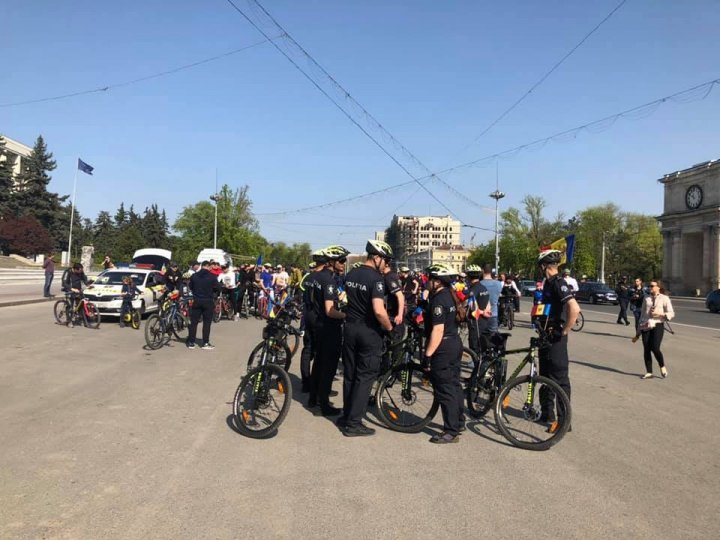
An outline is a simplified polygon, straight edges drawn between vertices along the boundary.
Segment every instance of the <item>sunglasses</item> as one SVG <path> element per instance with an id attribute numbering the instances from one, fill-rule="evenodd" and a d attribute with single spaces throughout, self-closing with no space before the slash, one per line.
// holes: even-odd
<path id="1" fill-rule="evenodd" d="M 651 284 L 653 283 L 649 284 L 649 288 L 659 287 L 658 286 L 657 284 Z"/>

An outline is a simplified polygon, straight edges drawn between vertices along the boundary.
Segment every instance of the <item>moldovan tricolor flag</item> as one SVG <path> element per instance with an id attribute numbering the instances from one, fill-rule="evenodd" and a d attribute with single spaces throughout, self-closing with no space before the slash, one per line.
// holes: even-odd
<path id="1" fill-rule="evenodd" d="M 571 263 L 573 259 L 574 253 L 574 244 L 575 236 L 576 235 L 572 234 L 556 241 L 550 244 L 549 248 L 561 251 L 563 255 L 560 262 L 561 265 Z"/>

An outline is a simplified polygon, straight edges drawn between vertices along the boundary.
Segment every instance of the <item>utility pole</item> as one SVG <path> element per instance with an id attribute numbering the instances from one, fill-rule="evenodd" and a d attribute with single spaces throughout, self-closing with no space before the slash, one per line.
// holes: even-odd
<path id="1" fill-rule="evenodd" d="M 216 167 L 215 172 L 215 190 L 214 194 L 209 198 L 215 202 L 214 225 L 214 236 L 213 249 L 217 249 L 217 230 L 218 208 L 218 199 L 219 201 L 217 184 L 218 182 L 218 172 Z"/>
<path id="2" fill-rule="evenodd" d="M 499 273 L 499 263 L 500 259 L 499 248 L 499 215 L 498 208 L 499 200 L 505 197 L 505 193 L 501 192 L 496 186 L 496 190 L 489 195 L 491 198 L 495 199 L 495 265 L 495 269 L 496 273 Z"/>
<path id="3" fill-rule="evenodd" d="M 602 243 L 601 260 L 600 281 L 601 283 L 605 283 L 605 251 L 606 247 L 605 240 L 605 232 L 603 232 L 602 235 Z"/>

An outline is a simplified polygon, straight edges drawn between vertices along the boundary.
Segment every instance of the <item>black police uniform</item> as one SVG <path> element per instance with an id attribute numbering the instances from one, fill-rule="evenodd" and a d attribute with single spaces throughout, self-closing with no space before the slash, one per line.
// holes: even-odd
<path id="1" fill-rule="evenodd" d="M 569 375 L 568 337 L 561 334 L 565 323 L 564 316 L 564 306 L 566 302 L 574 297 L 572 291 L 565 281 L 558 274 L 545 280 L 542 292 L 542 303 L 550 306 L 550 311 L 546 321 L 541 321 L 541 325 L 545 325 L 550 334 L 550 345 L 539 350 L 539 363 L 540 375 L 545 376 L 557 382 L 570 399 L 571 391 Z M 543 420 L 548 421 L 554 421 L 554 407 L 555 395 L 548 387 L 542 387 L 540 397 Z M 559 416 L 564 411 L 558 411 Z"/>
<path id="2" fill-rule="evenodd" d="M 330 407 L 329 396 L 342 350 L 342 320 L 330 318 L 325 312 L 325 301 L 332 301 L 336 306 L 338 297 L 337 286 L 333 272 L 327 267 L 315 274 L 314 301 L 314 310 L 317 314 L 316 327 L 314 336 L 315 358 L 311 371 L 310 406 L 317 402 L 324 410 Z"/>
<path id="3" fill-rule="evenodd" d="M 464 420 L 464 398 L 460 381 L 460 368 L 463 346 L 458 330 L 456 319 L 456 307 L 449 289 L 447 286 L 431 295 L 429 313 L 431 327 L 442 324 L 444 328 L 442 341 L 431 358 L 430 365 L 431 369 L 430 375 L 435 395 L 440 404 L 443 418 L 443 431 L 453 436 L 458 436 L 461 424 Z"/>
<path id="4" fill-rule="evenodd" d="M 300 364 L 302 387 L 302 391 L 314 394 L 311 373 L 313 363 L 316 358 L 316 344 L 320 338 L 316 335 L 318 316 L 315 298 L 318 295 L 317 288 L 319 284 L 315 279 L 317 272 L 311 272 L 305 279 L 304 283 L 303 302 L 304 307 L 303 314 L 304 324 L 303 347 Z"/>
<path id="5" fill-rule="evenodd" d="M 215 275 L 205 268 L 201 268 L 199 271 L 192 275 L 189 283 L 189 287 L 193 295 L 193 303 L 190 312 L 190 322 L 187 343 L 194 344 L 199 321 L 202 317 L 203 323 L 203 328 L 202 332 L 204 345 L 209 343 L 210 332 L 214 311 L 214 298 L 215 294 L 220 292 L 220 285 Z"/>
<path id="6" fill-rule="evenodd" d="M 350 271 L 346 276 L 345 287 L 348 301 L 343 338 L 343 355 L 344 373 L 343 400 L 344 408 L 342 421 L 347 428 L 359 427 L 365 415 L 372 386 L 378 374 L 382 355 L 382 329 L 375 315 L 372 304 L 373 299 L 383 299 L 385 295 L 384 277 L 371 267 L 364 265 Z"/>
<path id="7" fill-rule="evenodd" d="M 627 311 L 630 299 L 629 291 L 630 291 L 628 284 L 623 280 L 621 280 L 616 287 L 615 291 L 617 295 L 620 307 L 617 322 L 618 324 L 624 322 L 627 326 L 629 323 L 627 316 Z"/>
<path id="8" fill-rule="evenodd" d="M 396 294 L 402 291 L 402 287 L 400 277 L 394 272 L 389 272 L 384 274 L 384 279 L 385 291 L 387 296 L 386 305 L 386 309 L 391 322 L 399 313 L 399 303 Z M 392 342 L 401 340 L 404 336 L 405 332 L 405 326 L 403 322 L 396 326 L 393 322 L 394 327 L 391 333 Z"/>
<path id="9" fill-rule="evenodd" d="M 477 320 L 473 316 L 468 309 L 467 321 L 468 327 L 468 340 L 469 348 L 473 351 L 480 357 L 483 351 L 487 349 L 487 341 L 489 333 L 489 328 L 488 319 L 481 315 Z M 467 296 L 474 298 L 474 300 L 481 312 L 485 311 L 489 302 L 489 294 L 485 286 L 479 280 L 475 283 L 471 283 L 467 291 Z"/>

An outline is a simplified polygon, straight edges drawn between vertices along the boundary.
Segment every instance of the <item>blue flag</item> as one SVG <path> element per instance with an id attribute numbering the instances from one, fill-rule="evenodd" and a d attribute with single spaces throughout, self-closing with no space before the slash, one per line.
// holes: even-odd
<path id="1" fill-rule="evenodd" d="M 94 168 L 80 159 L 78 157 L 78 170 L 79 170 L 91 176 L 94 169 Z"/>
<path id="2" fill-rule="evenodd" d="M 263 262 L 263 258 L 262 254 L 260 254 L 257 259 L 256 262 L 256 266 L 262 266 Z"/>

